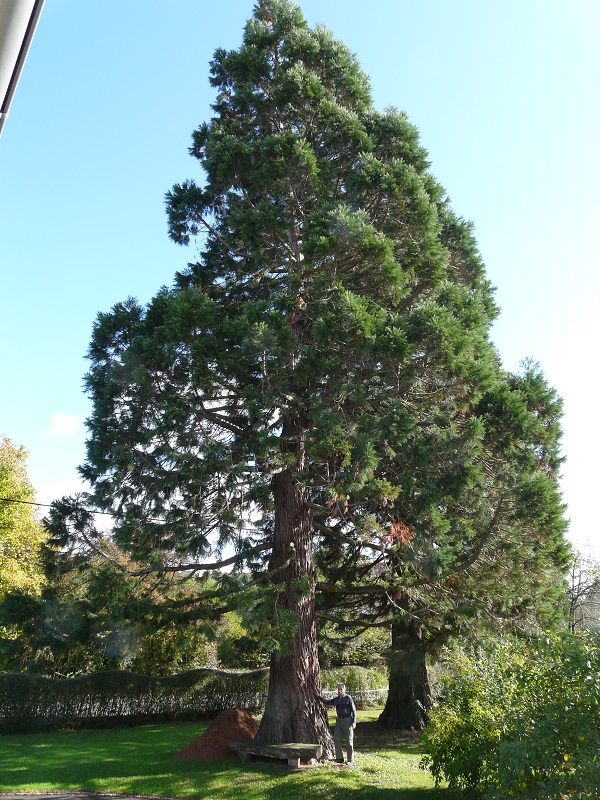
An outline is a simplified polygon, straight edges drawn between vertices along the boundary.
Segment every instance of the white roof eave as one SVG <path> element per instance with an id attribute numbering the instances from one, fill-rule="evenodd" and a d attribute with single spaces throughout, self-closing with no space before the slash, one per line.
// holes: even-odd
<path id="1" fill-rule="evenodd" d="M 0 0 L 0 135 L 7 117 L 12 99 L 43 7 L 44 0 Z"/>

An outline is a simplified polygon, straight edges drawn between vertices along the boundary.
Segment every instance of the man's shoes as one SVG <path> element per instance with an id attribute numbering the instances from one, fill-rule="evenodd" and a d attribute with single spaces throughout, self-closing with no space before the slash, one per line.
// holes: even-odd
<path id="1" fill-rule="evenodd" d="M 336 763 L 340 764 L 344 764 L 344 760 L 342 759 L 336 759 Z"/>
<path id="2" fill-rule="evenodd" d="M 349 766 L 353 766 L 354 761 L 348 761 L 345 763 Z"/>

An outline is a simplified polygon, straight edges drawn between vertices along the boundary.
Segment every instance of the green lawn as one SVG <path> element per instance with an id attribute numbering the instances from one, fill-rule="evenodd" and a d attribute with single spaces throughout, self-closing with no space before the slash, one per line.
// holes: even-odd
<path id="1" fill-rule="evenodd" d="M 0 792 L 61 792 L 71 790 L 209 800 L 371 800 L 451 800 L 457 796 L 447 790 L 435 789 L 430 775 L 419 768 L 420 749 L 417 737 L 381 731 L 374 721 L 379 711 L 360 711 L 355 739 L 356 766 L 339 768 L 329 763 L 298 771 L 263 763 L 178 761 L 174 754 L 202 734 L 205 725 L 195 723 L 150 725 L 137 728 L 69 732 L 0 737 Z"/>

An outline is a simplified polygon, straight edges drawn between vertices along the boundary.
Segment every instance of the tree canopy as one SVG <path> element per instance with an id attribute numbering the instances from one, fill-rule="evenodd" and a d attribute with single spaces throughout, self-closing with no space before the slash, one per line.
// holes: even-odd
<path id="1" fill-rule="evenodd" d="M 193 587 L 179 582 L 172 575 L 157 582 L 156 576 L 142 569 L 143 575 L 135 575 L 141 569 L 116 548 L 109 538 L 95 540 L 96 549 L 88 548 L 80 537 L 73 549 L 61 547 L 51 535 L 42 555 L 45 583 L 40 593 L 34 596 L 16 589 L 6 594 L 0 604 L 0 629 L 11 631 L 12 635 L 0 639 L 0 650 L 6 668 L 12 671 L 26 671 L 61 678 L 105 670 L 126 669 L 153 675 L 169 674 L 208 665 L 210 640 L 214 637 L 212 626 L 199 624 L 197 619 L 179 620 L 174 613 L 165 618 L 163 611 L 166 606 L 184 603 L 187 596 L 196 594 Z M 43 522 L 51 530 L 60 511 L 60 503 Z"/>
<path id="2" fill-rule="evenodd" d="M 419 593 L 503 556 L 526 533 L 528 520 L 517 523 L 526 498 L 541 542 L 544 516 L 562 517 L 556 486 L 557 438 L 544 440 L 558 415 L 543 416 L 528 398 L 534 376 L 518 386 L 502 369 L 488 332 L 497 311 L 471 226 L 453 212 L 442 186 L 433 178 L 416 130 L 401 111 L 374 109 L 368 81 L 356 58 L 323 25 L 310 29 L 297 5 L 286 0 L 259 0 L 237 51 L 217 50 L 211 65 L 211 82 L 217 92 L 212 119 L 195 130 L 190 150 L 204 177 L 177 185 L 166 195 L 170 238 L 185 246 L 193 240 L 202 254 L 144 307 L 131 298 L 98 316 L 89 350 L 91 366 L 85 383 L 93 403 L 86 462 L 80 471 L 92 486 L 94 504 L 113 515 L 115 542 L 156 571 L 204 571 L 213 553 L 232 546 L 234 567 L 251 572 L 241 591 L 265 586 L 259 601 L 272 629 L 270 694 L 258 737 L 266 741 L 323 741 L 330 749 L 325 714 L 313 701 L 320 688 L 315 619 L 315 592 L 380 597 L 402 617 Z M 557 522 L 549 535 L 556 555 L 560 549 L 562 528 Z M 223 589 L 231 606 L 233 576 L 222 575 Z"/>
<path id="3" fill-rule="evenodd" d="M 15 446 L 9 439 L 2 437 L 0 441 L 0 601 L 9 591 L 20 591 L 27 594 L 38 594 L 44 581 L 40 558 L 41 549 L 46 537 L 43 527 L 35 515 L 35 493 L 27 475 L 27 453 L 24 448 Z"/>

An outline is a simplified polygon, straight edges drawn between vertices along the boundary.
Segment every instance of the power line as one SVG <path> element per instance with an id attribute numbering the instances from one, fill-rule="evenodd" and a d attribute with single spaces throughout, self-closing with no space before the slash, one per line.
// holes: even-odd
<path id="1" fill-rule="evenodd" d="M 40 507 L 51 508 L 53 504 L 48 504 L 11 498 L 0 497 L 0 502 L 4 502 L 30 505 Z M 594 545 L 578 541 L 570 543 L 576 548 L 593 549 L 600 549 L 600 545 Z M 98 510 L 91 511 L 86 509 L 87 513 L 112 516 L 112 513 Z M 237 530 L 258 532 L 261 529 L 253 528 L 242 528 Z M 149 520 L 155 522 L 161 522 L 164 520 Z"/>
<path id="2" fill-rule="evenodd" d="M 51 508 L 53 504 L 48 504 L 31 501 L 27 501 L 19 499 L 9 498 L 0 497 L 0 501 L 4 502 L 21 504 L 25 504 L 40 507 Z M 105 512 L 97 510 L 93 511 L 87 510 L 89 514 L 90 513 L 94 514 L 111 515 L 111 512 Z"/>
<path id="3" fill-rule="evenodd" d="M 23 504 L 47 508 L 52 508 L 52 504 L 48 504 L 31 501 L 27 501 L 19 499 L 0 497 L 0 502 Z M 86 512 L 91 514 L 106 515 L 113 516 L 112 512 L 85 509 Z M 238 528 L 237 530 L 249 532 L 261 533 L 265 531 L 259 528 L 244 528 Z M 164 520 L 155 519 L 151 519 L 147 522 L 158 522 L 156 523 L 164 522 Z"/>

